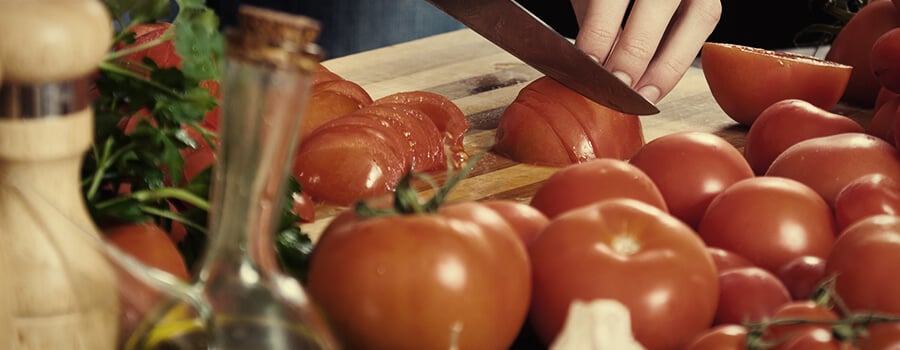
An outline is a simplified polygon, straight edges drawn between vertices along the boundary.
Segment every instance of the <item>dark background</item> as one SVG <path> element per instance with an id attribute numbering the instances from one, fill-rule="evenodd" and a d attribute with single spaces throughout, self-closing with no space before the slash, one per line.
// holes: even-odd
<path id="1" fill-rule="evenodd" d="M 315 1 L 293 0 L 210 0 L 208 5 L 217 11 L 224 26 L 234 26 L 237 9 L 241 3 L 305 15 L 319 20 L 322 24 L 322 33 L 317 43 L 324 47 L 329 57 L 335 57 L 384 46 L 461 28 L 460 24 L 445 16 L 424 0 L 323 0 Z M 810 24 L 835 24 L 835 20 L 823 11 L 825 0 L 722 0 L 723 10 L 720 22 L 708 40 L 718 42 L 725 42 L 772 49 L 779 49 L 795 47 L 794 37 Z M 565 36 L 574 37 L 577 32 L 577 25 L 569 0 L 516 0 Z M 371 12 L 361 18 L 353 13 L 357 1 L 364 1 L 384 12 Z"/>

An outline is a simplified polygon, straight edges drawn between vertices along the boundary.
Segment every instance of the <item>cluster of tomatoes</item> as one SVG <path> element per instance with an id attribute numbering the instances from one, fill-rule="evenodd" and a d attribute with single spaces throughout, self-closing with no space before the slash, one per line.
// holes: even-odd
<path id="1" fill-rule="evenodd" d="M 895 125 L 900 125 L 896 75 L 900 68 L 898 25 L 892 25 L 871 40 L 866 68 L 852 62 L 824 61 L 808 57 L 715 43 L 705 45 L 703 63 L 713 95 L 728 115 L 750 129 L 743 149 L 712 133 L 686 131 L 673 133 L 647 142 L 628 156 L 594 159 L 560 151 L 554 160 L 578 163 L 562 167 L 542 183 L 528 203 L 502 201 L 505 211 L 490 207 L 498 201 L 452 203 L 434 210 L 367 218 L 351 210 L 339 217 L 324 231 L 313 252 L 308 287 L 338 337 L 351 347 L 402 348 L 515 348 L 517 336 L 532 332 L 543 346 L 552 346 L 564 327 L 573 302 L 612 299 L 629 309 L 633 337 L 647 349 L 882 349 L 900 346 L 900 285 L 892 272 L 900 266 L 900 163 Z M 528 146 L 526 124 L 553 134 L 553 120 L 537 115 L 550 101 L 533 93 L 517 105 L 523 117 L 506 127 L 500 141 Z M 829 111 L 838 101 L 853 102 L 858 71 L 866 70 L 879 87 L 866 95 L 877 113 L 867 124 Z M 889 0 L 869 3 L 860 18 L 890 11 L 900 22 L 900 14 Z M 775 70 L 734 84 L 735 67 L 746 67 L 748 72 Z M 566 149 L 559 139 L 540 149 Z M 837 40 L 835 57 L 846 48 Z"/>

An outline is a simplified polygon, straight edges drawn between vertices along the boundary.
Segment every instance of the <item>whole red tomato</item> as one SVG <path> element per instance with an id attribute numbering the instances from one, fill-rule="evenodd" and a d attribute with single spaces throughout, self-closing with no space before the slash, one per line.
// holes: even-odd
<path id="1" fill-rule="evenodd" d="M 518 235 L 522 240 L 526 247 L 530 245 L 538 235 L 549 222 L 549 220 L 545 215 L 535 208 L 525 203 L 509 200 L 496 199 L 483 201 L 482 204 L 492 209 L 507 221 L 515 230 Z"/>
<path id="2" fill-rule="evenodd" d="M 648 175 L 661 192 L 670 213 L 696 229 L 708 205 L 717 194 L 737 181 L 752 177 L 753 171 L 739 150 L 726 140 L 714 134 L 694 131 L 671 133 L 655 139 L 644 146 L 629 161 Z"/>
<path id="3" fill-rule="evenodd" d="M 506 349 L 512 344 L 526 317 L 530 295 L 530 268 L 526 250 L 514 231 L 502 217 L 492 210 L 476 202 L 462 202 L 441 208 L 438 213 L 382 216 L 370 218 L 344 218 L 334 222 L 323 232 L 311 255 L 307 287 L 310 295 L 327 316 L 338 339 L 346 348 L 415 349 Z"/>
<path id="4" fill-rule="evenodd" d="M 794 300 L 802 300 L 809 299 L 822 282 L 826 281 L 825 268 L 825 259 L 820 257 L 812 256 L 801 256 L 787 263 L 774 272 L 776 275 L 788 289 L 791 295 Z"/>
<path id="5" fill-rule="evenodd" d="M 900 314 L 900 279 L 896 278 L 896 272 L 900 267 L 900 217 L 889 215 L 878 215 L 860 221 L 847 228 L 837 239 L 831 253 L 826 260 L 826 276 L 835 276 L 834 287 L 838 295 L 851 310 L 860 312 L 871 311 Z"/>
<path id="6" fill-rule="evenodd" d="M 890 98 L 888 98 L 876 109 L 866 129 L 867 133 L 880 138 L 891 144 L 896 144 L 894 128 L 898 114 L 898 108 L 900 108 L 900 95 Z"/>
<path id="7" fill-rule="evenodd" d="M 818 59 L 813 57 L 730 44 L 716 43 L 704 43 L 701 53 L 701 61 L 704 75 L 714 98 L 725 113 L 736 122 L 748 126 L 752 125 L 762 111 L 776 102 L 786 99 L 801 99 L 821 108 L 828 109 L 835 105 L 844 91 L 852 70 L 850 66 Z"/>
<path id="8" fill-rule="evenodd" d="M 542 77 L 529 84 L 521 90 L 514 101 L 505 109 L 497 127 L 493 151 L 517 161 L 525 163 L 554 166 L 563 166 L 599 158 L 628 159 L 645 143 L 640 119 L 608 108 L 590 100 L 548 77 Z"/>
<path id="9" fill-rule="evenodd" d="M 900 182 L 880 174 L 872 174 L 864 176 L 852 181 L 837 194 L 834 205 L 834 211 L 838 232 L 842 231 L 854 223 L 867 217 L 881 214 L 900 215 Z"/>
<path id="10" fill-rule="evenodd" d="M 605 199 L 621 197 L 632 198 L 646 202 L 662 210 L 667 211 L 665 200 L 653 180 L 637 167 L 624 161 L 606 158 L 602 158 L 567 166 L 554 173 L 541 184 L 532 198 L 530 204 L 551 219 L 567 211 Z"/>
<path id="11" fill-rule="evenodd" d="M 872 107 L 881 85 L 872 72 L 871 65 L 871 55 L 874 42 L 884 33 L 900 25 L 900 12 L 891 1 L 883 0 L 871 1 L 857 12 L 843 27 L 834 39 L 825 58 L 829 60 L 852 66 L 853 69 L 845 91 L 842 100 L 851 104 L 863 107 Z"/>
<path id="12" fill-rule="evenodd" d="M 744 148 L 744 155 L 756 175 L 765 174 L 772 162 L 787 148 L 801 141 L 817 137 L 826 136 L 849 132 L 864 132 L 863 127 L 857 122 L 845 116 L 830 112 L 803 100 L 795 99 L 786 99 L 775 103 L 763 110 L 757 119 L 748 131 Z"/>
<path id="13" fill-rule="evenodd" d="M 190 278 L 184 259 L 166 231 L 151 222 L 135 224 L 126 224 L 103 228 L 105 240 L 120 250 L 148 266 L 167 272 L 184 281 Z M 119 295 L 122 311 L 119 318 L 122 340 L 138 328 L 141 323 L 145 321 L 154 307 L 165 299 L 165 295 L 158 289 L 148 285 L 124 270 L 119 271 Z"/>
<path id="14" fill-rule="evenodd" d="M 654 206 L 630 198 L 619 198 L 606 200 L 560 215 L 551 221 L 529 248 L 533 269 L 533 290 L 529 320 L 544 344 L 550 344 L 558 334 L 566 318 L 569 306 L 574 300 L 613 299 L 622 303 L 630 310 L 633 330 L 636 340 L 649 349 L 680 349 L 695 336 L 708 328 L 714 315 L 718 292 L 716 268 L 704 245 L 690 227 Z"/>
<path id="15" fill-rule="evenodd" d="M 706 247 L 715 264 L 719 273 L 732 268 L 749 267 L 754 266 L 752 262 L 741 256 L 733 252 L 723 249 L 715 247 Z"/>
<path id="16" fill-rule="evenodd" d="M 868 334 L 858 338 L 859 350 L 873 350 L 896 349 L 900 349 L 900 323 L 892 322 L 890 323 L 881 323 L 870 325 L 867 329 Z"/>
<path id="17" fill-rule="evenodd" d="M 800 349 L 796 346 L 802 341 L 799 338 L 807 337 L 809 333 L 819 333 L 815 331 L 825 331 L 827 335 L 831 336 L 831 326 L 827 324 L 798 324 L 794 325 L 772 325 L 765 330 L 763 339 L 773 342 L 782 343 L 777 349 Z M 808 300 L 785 303 L 776 309 L 770 318 L 775 321 L 780 320 L 801 319 L 811 321 L 835 321 L 839 319 L 838 315 L 828 308 Z M 820 340 L 821 343 L 836 342 L 838 341 L 830 338 Z M 819 338 L 819 334 L 813 334 L 814 338 Z M 804 340 L 804 342 L 809 342 L 809 340 Z"/>
<path id="18" fill-rule="evenodd" d="M 742 324 L 746 322 L 757 322 L 769 319 L 779 307 L 790 302 L 792 299 L 787 289 L 775 275 L 768 271 L 757 267 L 745 267 L 726 270 L 718 274 L 719 286 L 719 294 L 714 323 L 718 325 L 727 324 Z"/>
<path id="19" fill-rule="evenodd" d="M 836 194 L 851 182 L 862 176 L 872 174 L 881 174 L 896 180 L 900 180 L 900 155 L 893 145 L 873 136 L 861 133 L 845 133 L 836 135 L 821 137 L 802 141 L 790 147 L 774 160 L 766 175 L 790 178 L 803 183 L 818 192 L 829 204 L 833 204 Z"/>
<path id="20" fill-rule="evenodd" d="M 714 327 L 702 333 L 693 340 L 683 350 L 742 350 L 746 349 L 747 336 L 748 332 L 744 326 L 736 324 L 722 324 Z"/>
<path id="21" fill-rule="evenodd" d="M 835 231 L 831 210 L 821 197 L 807 186 L 791 179 L 764 176 L 746 179 L 736 183 L 718 195 L 710 204 L 706 213 L 700 223 L 698 233 L 708 245 L 729 250 L 748 259 L 756 265 L 773 272 L 797 257 L 806 255 L 826 257 L 834 241 Z"/>
<path id="22" fill-rule="evenodd" d="M 890 30 L 879 36 L 873 44 L 871 55 L 871 68 L 873 73 L 882 86 L 896 93 L 900 93 L 900 25 Z M 895 12 L 900 16 L 900 10 Z"/>

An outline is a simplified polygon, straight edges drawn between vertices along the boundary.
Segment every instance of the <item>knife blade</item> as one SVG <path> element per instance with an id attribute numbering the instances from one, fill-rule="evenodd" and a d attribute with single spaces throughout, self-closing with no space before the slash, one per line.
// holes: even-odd
<path id="1" fill-rule="evenodd" d="M 555 31 L 518 4 L 510 0 L 426 0 L 431 4 L 467 26 L 480 35 L 542 73 L 556 80 L 573 90 L 600 104 L 627 114 L 644 115 L 656 114 L 660 111 L 651 103 L 560 34 Z"/>

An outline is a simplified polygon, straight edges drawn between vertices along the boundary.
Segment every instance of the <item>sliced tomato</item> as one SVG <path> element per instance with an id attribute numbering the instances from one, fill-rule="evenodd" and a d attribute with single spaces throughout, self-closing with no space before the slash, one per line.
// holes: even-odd
<path id="1" fill-rule="evenodd" d="M 852 70 L 850 66 L 823 60 L 813 57 L 731 44 L 707 42 L 702 46 L 701 61 L 704 75 L 714 98 L 725 113 L 736 122 L 748 126 L 752 124 L 763 110 L 778 101 L 791 98 L 804 100 L 823 109 L 830 109 L 839 101 L 846 87 Z"/>
<path id="2" fill-rule="evenodd" d="M 377 123 L 373 119 L 359 116 L 353 117 L 348 116 L 324 125 L 310 135 L 300 146 L 296 154 L 293 172 L 301 184 L 304 191 L 317 201 L 340 205 L 349 205 L 361 199 L 382 195 L 391 192 L 402 177 L 408 170 L 410 157 L 407 150 L 398 142 L 403 138 L 396 131 Z"/>
<path id="3" fill-rule="evenodd" d="M 645 143 L 640 121 L 637 117 L 615 111 L 595 103 L 548 77 L 542 77 L 530 83 L 521 90 L 514 101 L 505 110 L 498 125 L 492 150 L 499 154 L 519 162 L 542 165 L 559 166 L 582 162 L 598 158 L 628 159 Z M 532 129 L 536 124 L 541 130 Z M 550 132 L 543 131 L 548 128 Z M 534 118 L 540 120 L 528 120 Z"/>
<path id="4" fill-rule="evenodd" d="M 569 152 L 558 137 L 554 137 L 555 131 L 545 119 L 533 108 L 525 104 L 513 103 L 506 108 L 503 116 L 500 120 L 496 129 L 495 140 L 492 151 L 500 155 L 523 163 L 546 166 L 557 166 L 557 164 L 569 164 Z"/>
<path id="5" fill-rule="evenodd" d="M 422 111 L 431 118 L 435 125 L 444 135 L 446 144 L 451 152 L 449 156 L 453 158 L 456 166 L 461 166 L 469 156 L 465 152 L 463 135 L 469 130 L 469 124 L 465 115 L 456 104 L 444 96 L 436 93 L 425 91 L 404 91 L 385 96 L 374 101 L 375 104 L 396 103 L 407 105 Z"/>
<path id="6" fill-rule="evenodd" d="M 529 84 L 528 89 L 533 91 L 543 96 L 569 112 L 576 120 L 592 145 L 595 157 L 606 157 L 620 159 L 628 159 L 645 144 L 640 119 L 635 116 L 622 113 L 598 104 L 573 91 L 553 79 L 542 77 Z M 550 109 L 544 116 L 549 119 L 553 119 L 557 113 Z"/>
<path id="7" fill-rule="evenodd" d="M 350 114 L 373 118 L 398 131 L 405 141 L 411 155 L 410 164 L 412 170 L 418 172 L 428 171 L 446 167 L 446 162 L 442 140 L 442 136 L 431 120 L 422 112 L 412 107 L 399 104 L 381 104 L 367 106 Z"/>

